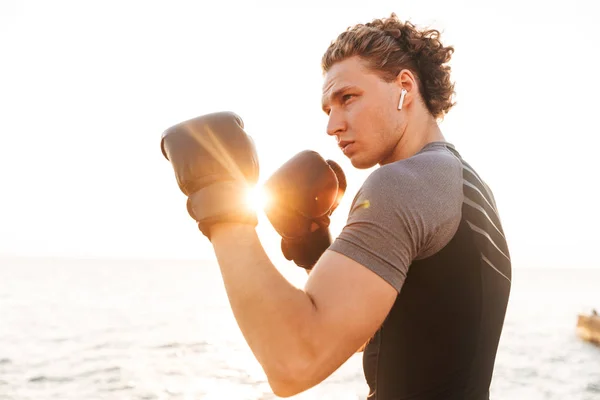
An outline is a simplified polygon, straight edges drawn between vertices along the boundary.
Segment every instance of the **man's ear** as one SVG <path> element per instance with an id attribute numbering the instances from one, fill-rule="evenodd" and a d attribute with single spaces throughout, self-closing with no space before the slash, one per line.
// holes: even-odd
<path id="1" fill-rule="evenodd" d="M 398 87 L 398 109 L 404 108 L 413 102 L 416 96 L 418 96 L 418 87 L 417 83 L 416 78 L 412 72 L 407 69 L 402 69 L 398 75 L 395 82 Z M 406 92 L 403 96 L 402 89 L 406 90 Z M 402 95 L 403 97 L 402 102 L 401 99 Z"/>

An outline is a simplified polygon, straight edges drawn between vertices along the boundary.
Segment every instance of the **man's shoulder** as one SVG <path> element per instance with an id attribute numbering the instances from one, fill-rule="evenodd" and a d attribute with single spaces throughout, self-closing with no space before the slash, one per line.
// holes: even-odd
<path id="1" fill-rule="evenodd" d="M 455 182 L 458 184 L 462 183 L 462 164 L 459 158 L 451 150 L 452 146 L 442 142 L 437 142 L 428 145 L 414 156 L 385 165 L 378 168 L 371 173 L 364 182 L 362 186 L 362 190 L 381 192 L 388 188 L 400 187 L 407 188 L 414 186 L 422 187 L 424 182 Z"/>

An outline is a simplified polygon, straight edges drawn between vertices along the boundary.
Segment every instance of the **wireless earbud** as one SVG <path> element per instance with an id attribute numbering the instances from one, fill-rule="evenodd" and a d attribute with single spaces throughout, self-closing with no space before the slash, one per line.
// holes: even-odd
<path id="1" fill-rule="evenodd" d="M 400 102 L 399 100 L 398 110 L 402 110 L 404 100 L 405 96 L 407 93 L 406 89 L 402 89 L 401 91 Z"/>

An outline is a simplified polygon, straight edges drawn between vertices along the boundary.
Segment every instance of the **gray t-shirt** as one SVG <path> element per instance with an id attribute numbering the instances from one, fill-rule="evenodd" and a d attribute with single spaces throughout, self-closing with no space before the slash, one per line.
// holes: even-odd
<path id="1" fill-rule="evenodd" d="M 345 227 L 329 248 L 350 258 L 368 268 L 380 276 L 400 292 L 412 261 L 431 256 L 447 245 L 457 231 L 461 218 L 461 209 L 463 202 L 463 168 L 461 162 L 449 148 L 455 149 L 449 142 L 434 142 L 428 144 L 414 156 L 378 168 L 367 178 L 353 200 Z"/>

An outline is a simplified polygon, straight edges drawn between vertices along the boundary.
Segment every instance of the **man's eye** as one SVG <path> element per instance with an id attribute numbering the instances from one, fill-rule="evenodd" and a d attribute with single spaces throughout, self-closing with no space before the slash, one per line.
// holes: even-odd
<path id="1" fill-rule="evenodd" d="M 351 98 L 355 96 L 352 94 L 345 94 L 344 96 L 343 94 L 342 101 L 345 103 L 351 99 Z"/>

